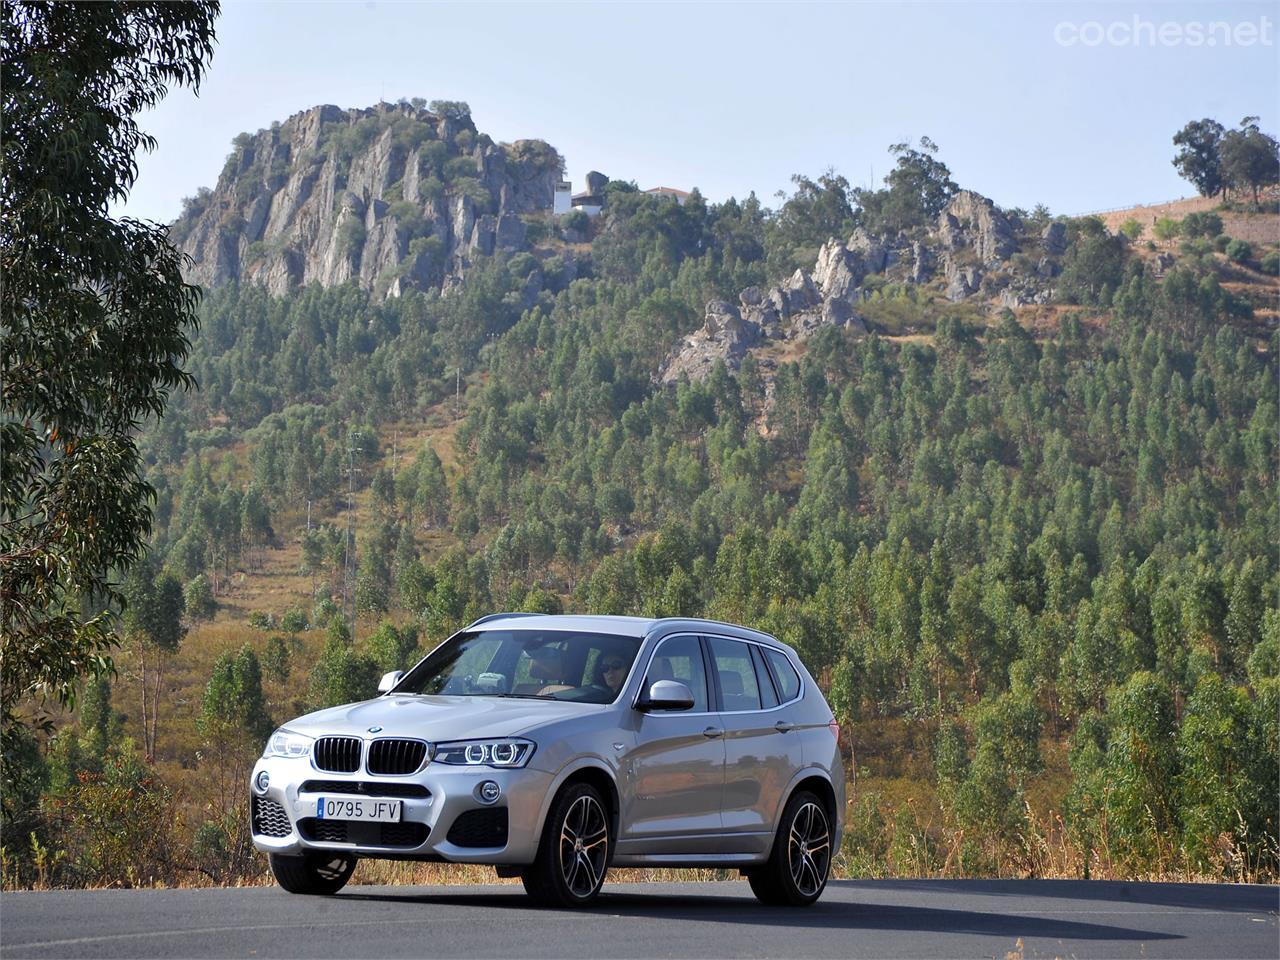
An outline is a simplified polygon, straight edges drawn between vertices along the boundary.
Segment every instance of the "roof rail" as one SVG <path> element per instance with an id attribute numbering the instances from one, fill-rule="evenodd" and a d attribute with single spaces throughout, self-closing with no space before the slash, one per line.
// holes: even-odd
<path id="1" fill-rule="evenodd" d="M 467 629 L 474 627 L 487 622 L 499 619 L 530 617 L 542 616 L 542 614 L 523 612 L 501 612 L 483 616 L 477 619 L 468 625 Z"/>

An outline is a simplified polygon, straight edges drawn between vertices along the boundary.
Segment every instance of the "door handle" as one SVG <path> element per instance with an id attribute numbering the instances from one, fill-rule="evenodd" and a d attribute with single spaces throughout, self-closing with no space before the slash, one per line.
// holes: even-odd
<path id="1" fill-rule="evenodd" d="M 780 720 L 775 723 L 775 729 L 782 734 L 788 732 L 794 728 L 794 724 L 788 721 Z"/>
<path id="2" fill-rule="evenodd" d="M 703 734 L 707 738 L 712 739 L 720 737 L 723 733 L 722 729 L 712 726 L 710 726 L 704 729 Z"/>

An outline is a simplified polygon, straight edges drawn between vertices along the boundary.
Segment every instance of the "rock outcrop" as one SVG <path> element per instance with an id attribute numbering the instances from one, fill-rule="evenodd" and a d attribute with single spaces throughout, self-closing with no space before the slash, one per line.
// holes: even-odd
<path id="1" fill-rule="evenodd" d="M 959 191 L 938 218 L 937 234 L 942 250 L 943 272 L 947 282 L 945 294 L 950 300 L 957 301 L 978 293 L 985 270 L 1001 267 L 1017 249 L 1015 224 L 989 199 L 971 191 Z"/>
<path id="2" fill-rule="evenodd" d="M 539 140 L 496 145 L 464 115 L 442 117 L 405 103 L 345 111 L 329 104 L 310 109 L 268 129 L 239 137 L 215 188 L 195 198 L 172 228 L 173 236 L 192 261 L 187 279 L 208 286 L 244 282 L 261 284 L 276 295 L 305 284 L 332 286 L 353 280 L 363 288 L 395 295 L 408 289 L 439 286 L 464 274 L 473 256 L 526 247 L 524 215 L 550 209 L 563 164 L 557 152 Z"/>
<path id="3" fill-rule="evenodd" d="M 687 337 L 670 356 L 658 376 L 665 383 L 706 377 L 719 361 L 734 370 L 750 348 L 774 340 L 801 341 L 828 327 L 844 328 L 862 336 L 868 329 L 862 313 L 871 292 L 889 284 L 928 284 L 940 276 L 943 295 L 955 302 L 979 296 L 994 307 L 1049 303 L 1054 294 L 1050 281 L 1060 273 L 1060 258 L 1066 247 L 1066 230 L 1061 223 L 1051 223 L 1038 235 L 1031 233 L 1016 215 L 1007 214 L 986 197 L 963 190 L 953 197 L 931 231 L 880 238 L 859 227 L 847 240 L 831 239 L 821 247 L 812 271 L 797 270 L 786 281 L 766 290 L 754 286 L 741 291 L 739 307 L 715 300 L 708 304 L 704 327 Z M 869 285 L 866 278 L 878 275 L 878 282 Z"/>
<path id="4" fill-rule="evenodd" d="M 704 325 L 684 340 L 680 347 L 667 362 L 660 375 L 661 382 L 673 383 L 683 379 L 698 381 L 705 379 L 719 362 L 723 362 L 729 369 L 736 370 L 748 349 L 763 340 L 763 330 L 754 320 L 745 320 L 738 308 L 726 301 L 714 300 L 707 303 Z"/>
<path id="5" fill-rule="evenodd" d="M 722 361 L 729 370 L 737 370 L 748 349 L 767 340 L 805 340 L 826 327 L 844 328 L 865 336 L 867 329 L 855 306 L 862 300 L 861 280 L 869 273 L 868 264 L 884 265 L 884 251 L 868 260 L 868 251 L 856 235 L 847 243 L 832 239 L 821 248 L 812 274 L 798 269 L 785 283 L 764 291 L 752 286 L 740 292 L 740 307 L 715 299 L 707 304 L 704 325 L 684 340 L 666 361 L 658 377 L 663 383 L 673 383 L 681 379 L 702 380 Z"/>

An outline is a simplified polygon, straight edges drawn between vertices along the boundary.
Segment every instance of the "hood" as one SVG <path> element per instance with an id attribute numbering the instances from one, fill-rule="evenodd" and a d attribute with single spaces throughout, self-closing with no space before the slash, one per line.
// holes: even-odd
<path id="1" fill-rule="evenodd" d="M 565 701 L 467 696 L 432 696 L 392 695 L 314 712 L 287 722 L 284 727 L 308 736 L 347 735 L 370 739 L 369 727 L 381 726 L 376 736 L 419 738 L 434 742 L 495 737 L 518 736 L 544 724 L 604 711 L 606 706 Z"/>

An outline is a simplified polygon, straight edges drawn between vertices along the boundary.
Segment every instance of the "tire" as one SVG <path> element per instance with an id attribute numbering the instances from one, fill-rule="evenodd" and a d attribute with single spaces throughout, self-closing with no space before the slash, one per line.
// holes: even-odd
<path id="1" fill-rule="evenodd" d="M 784 810 L 769 861 L 746 874 L 753 892 L 763 904 L 785 906 L 807 906 L 817 901 L 825 888 L 829 876 L 831 860 L 831 836 L 830 817 L 821 800 L 811 792 L 803 791 L 792 796 Z"/>
<path id="2" fill-rule="evenodd" d="M 534 863 L 522 875 L 523 884 L 530 897 L 539 905 L 559 907 L 582 907 L 596 898 L 603 884 L 608 867 L 612 837 L 607 805 L 595 788 L 585 782 L 569 786 L 558 795 L 549 813 Z"/>
<path id="3" fill-rule="evenodd" d="M 332 895 L 339 891 L 350 879 L 356 864 L 354 857 L 324 852 L 309 852 L 301 856 L 269 855 L 270 868 L 278 884 L 287 892 L 305 895 Z"/>

